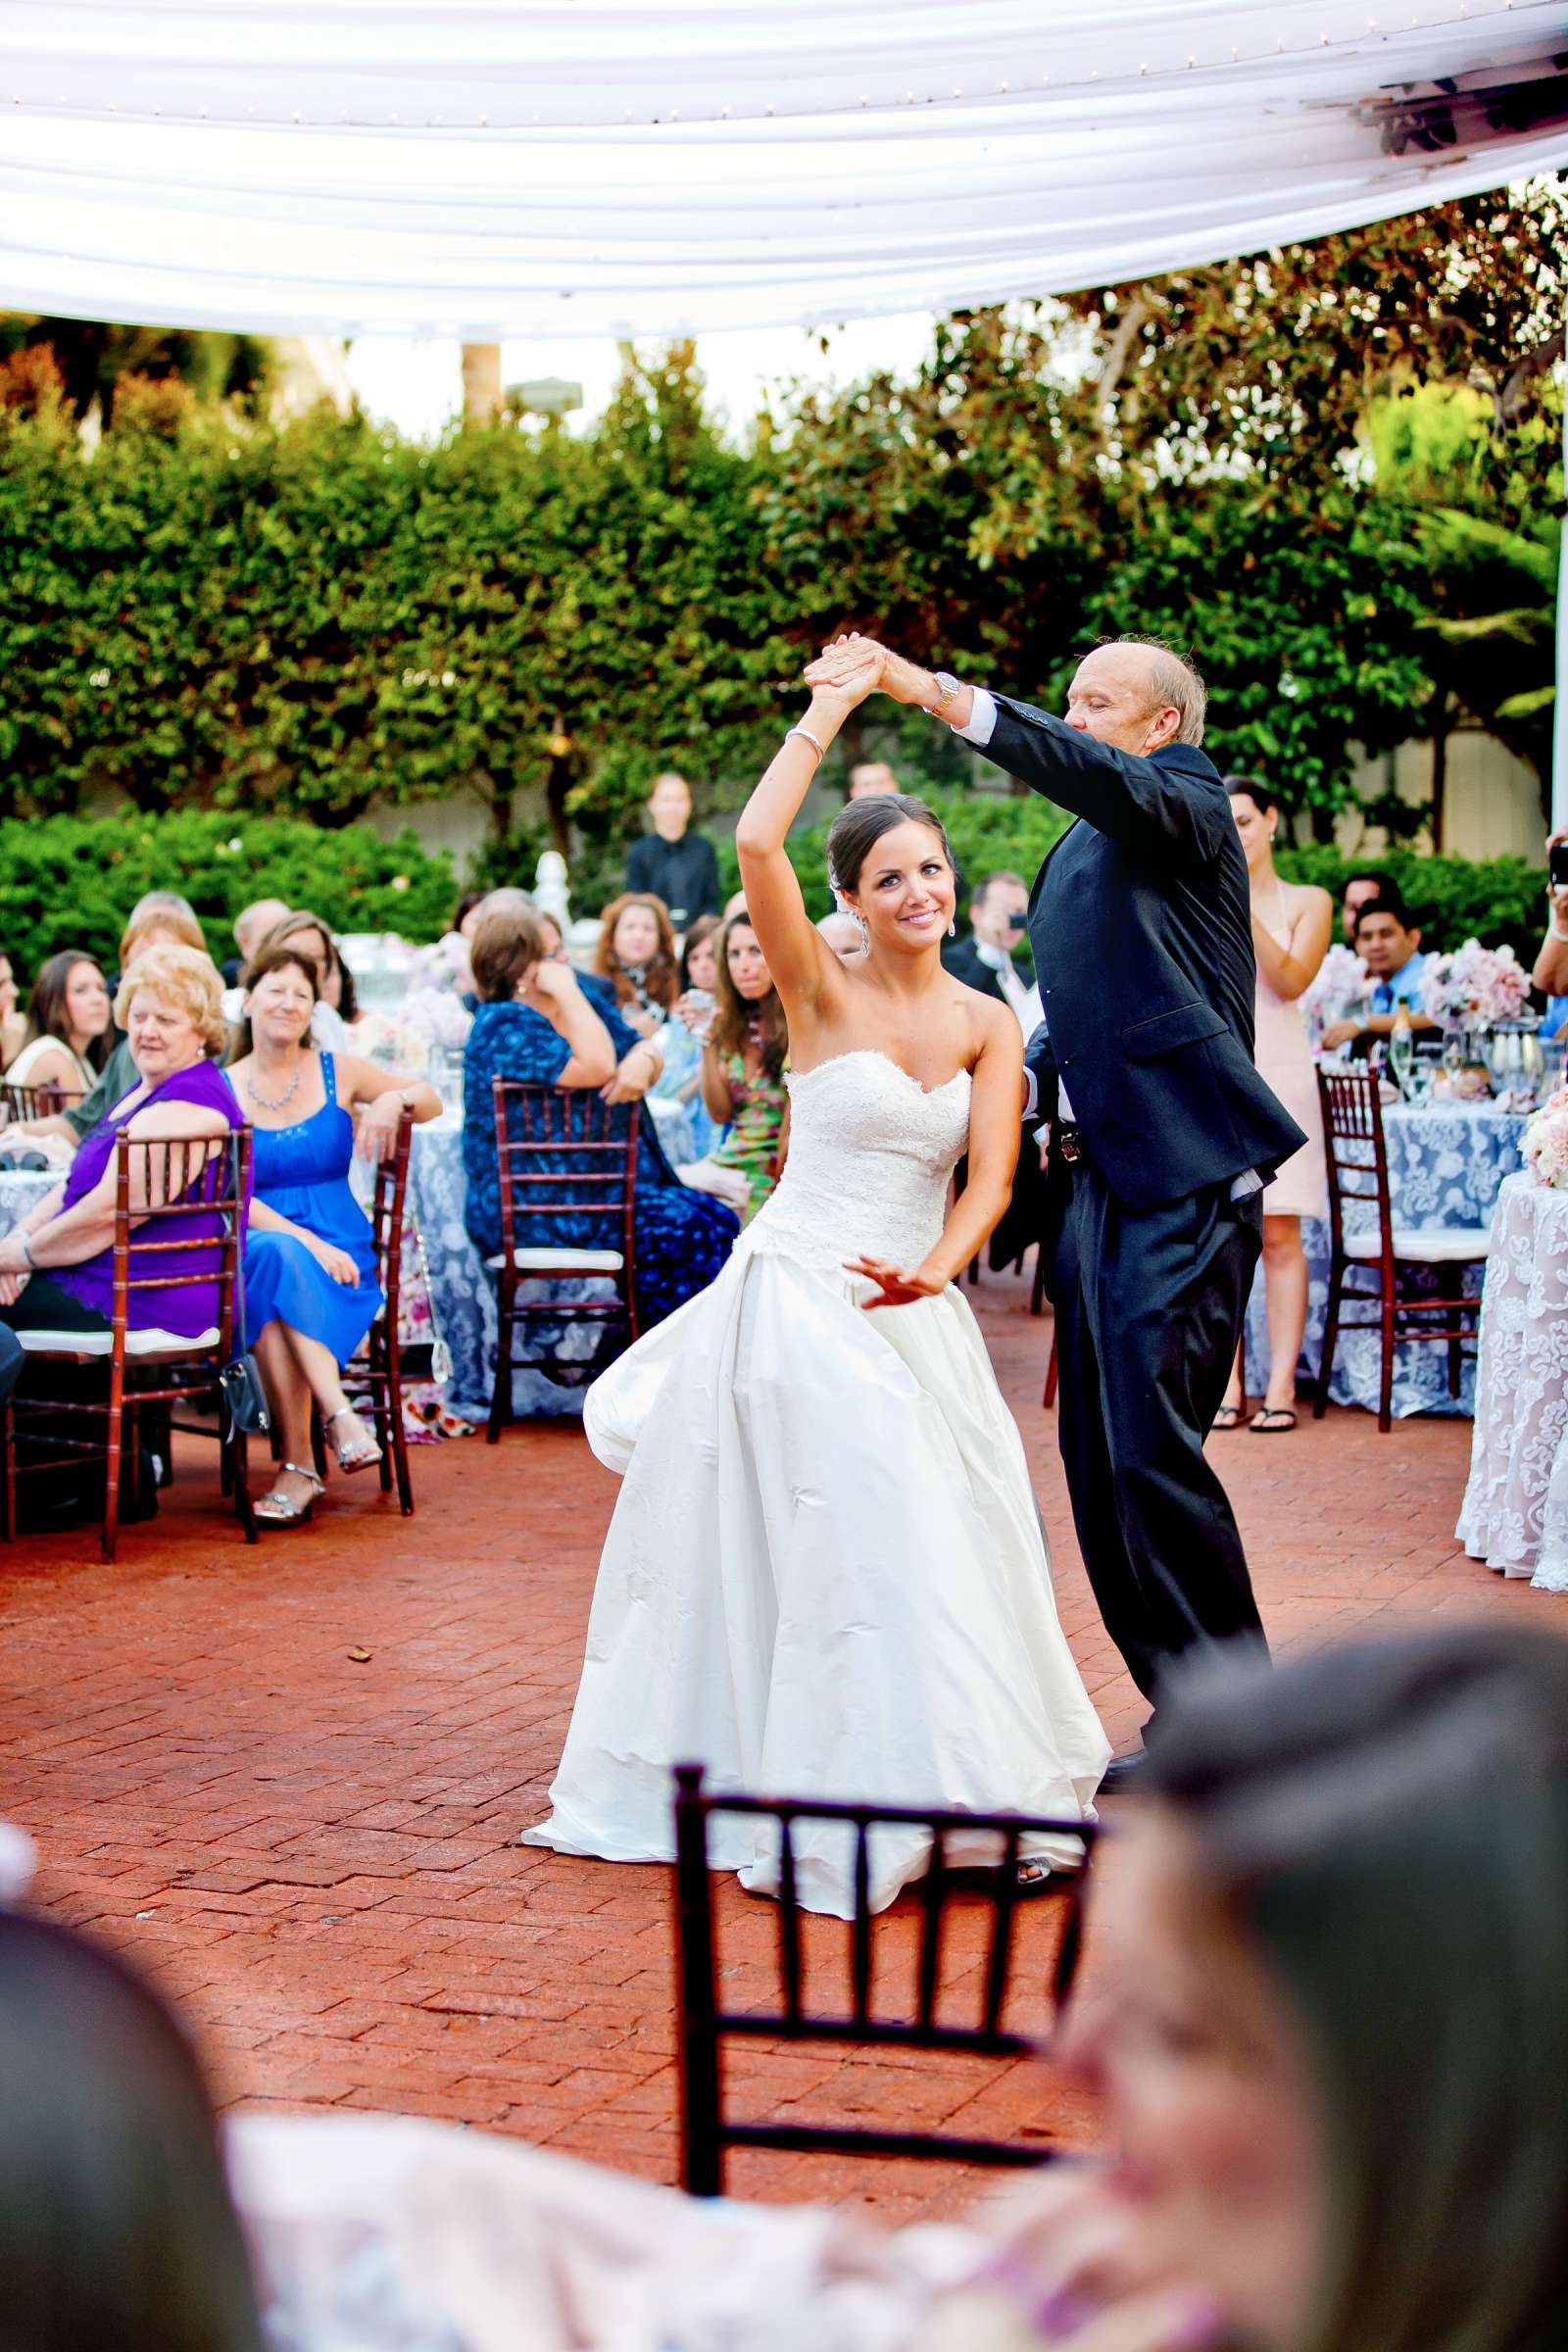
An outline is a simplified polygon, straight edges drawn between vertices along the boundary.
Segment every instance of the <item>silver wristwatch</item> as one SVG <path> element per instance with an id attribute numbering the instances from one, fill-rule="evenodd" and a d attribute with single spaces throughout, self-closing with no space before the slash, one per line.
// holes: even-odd
<path id="1" fill-rule="evenodd" d="M 958 691 L 959 680 L 951 673 L 938 671 L 934 674 L 942 692 L 936 704 L 927 707 L 930 716 L 944 718 L 948 708 Z"/>

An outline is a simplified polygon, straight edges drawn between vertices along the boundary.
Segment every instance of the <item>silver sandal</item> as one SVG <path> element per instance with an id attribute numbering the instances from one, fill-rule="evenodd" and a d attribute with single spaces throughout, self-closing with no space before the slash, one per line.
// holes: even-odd
<path id="1" fill-rule="evenodd" d="M 382 1449 L 375 1440 L 368 1437 L 364 1445 L 345 1452 L 333 1436 L 329 1441 L 340 1470 L 347 1474 L 373 1466 L 382 1460 Z M 353 1407 L 346 1405 L 329 1418 L 326 1424 L 328 1432 L 344 1417 L 360 1419 Z"/>
<path id="2" fill-rule="evenodd" d="M 280 1470 L 306 1479 L 313 1491 L 303 1498 L 293 1498 L 274 1488 L 253 1504 L 253 1516 L 260 1523 L 282 1526 L 302 1523 L 310 1518 L 316 1496 L 324 1492 L 324 1483 L 312 1467 L 284 1460 Z"/>

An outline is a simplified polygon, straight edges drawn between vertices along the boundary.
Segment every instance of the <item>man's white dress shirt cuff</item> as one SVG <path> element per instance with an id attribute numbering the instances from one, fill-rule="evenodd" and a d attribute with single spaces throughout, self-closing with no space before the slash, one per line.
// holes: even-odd
<path id="1" fill-rule="evenodd" d="M 953 730 L 977 748 L 984 748 L 990 741 L 996 724 L 997 706 L 994 698 L 984 688 L 976 687 L 972 689 L 972 710 L 967 723 Z"/>

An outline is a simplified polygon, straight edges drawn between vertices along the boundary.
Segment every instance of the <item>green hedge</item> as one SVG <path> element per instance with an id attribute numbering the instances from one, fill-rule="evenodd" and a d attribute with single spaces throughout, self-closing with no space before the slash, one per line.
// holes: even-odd
<path id="1" fill-rule="evenodd" d="M 124 919 L 137 899 L 150 889 L 173 889 L 191 900 L 219 962 L 234 955 L 231 921 L 245 904 L 268 895 L 318 912 L 338 931 L 392 929 L 420 943 L 438 937 L 449 922 L 457 891 L 449 858 L 427 854 L 410 829 L 386 843 L 364 825 L 324 831 L 301 820 L 242 817 L 220 812 L 185 812 L 156 817 L 127 812 L 104 818 L 56 817 L 0 821 L 0 951 L 8 955 L 24 990 L 47 956 L 69 946 L 92 953 L 112 971 Z"/>

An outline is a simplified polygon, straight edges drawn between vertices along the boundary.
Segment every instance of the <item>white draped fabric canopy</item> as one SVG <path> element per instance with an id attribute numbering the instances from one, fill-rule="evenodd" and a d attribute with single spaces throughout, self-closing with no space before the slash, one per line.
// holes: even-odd
<path id="1" fill-rule="evenodd" d="M 279 332 L 463 334 L 472 339 L 684 332 L 955 307 L 1125 278 L 1364 221 L 1568 163 L 1568 4 L 1563 0 L 0 0 L 0 305 L 54 314 Z"/>

